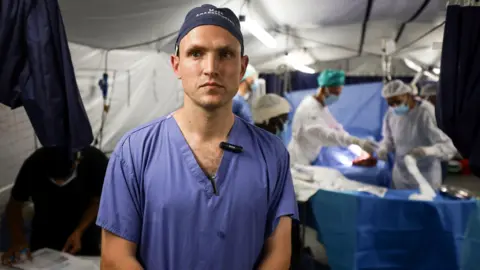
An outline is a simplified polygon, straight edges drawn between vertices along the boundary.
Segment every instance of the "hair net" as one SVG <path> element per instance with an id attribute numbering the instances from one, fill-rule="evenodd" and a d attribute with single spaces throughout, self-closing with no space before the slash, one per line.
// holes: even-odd
<path id="1" fill-rule="evenodd" d="M 385 85 L 384 86 L 382 90 L 382 95 L 384 98 L 388 98 L 405 94 L 410 93 L 412 93 L 413 89 L 408 85 L 399 80 L 395 80 L 390 82 Z"/>
<path id="2" fill-rule="evenodd" d="M 421 95 L 424 96 L 436 96 L 438 87 L 437 83 L 432 83 L 425 85 L 421 90 Z"/>
<path id="3" fill-rule="evenodd" d="M 327 69 L 322 72 L 317 78 L 317 80 L 319 87 L 323 87 L 323 86 L 327 87 L 332 86 L 341 86 L 345 84 L 345 72 L 342 70 L 333 70 Z"/>
<path id="4" fill-rule="evenodd" d="M 255 123 L 264 123 L 272 118 L 277 117 L 283 114 L 286 114 L 290 112 L 290 105 L 288 101 L 284 98 L 278 95 L 274 94 L 266 94 L 258 99 L 254 105 L 252 110 L 253 114 L 253 118 Z"/>
<path id="5" fill-rule="evenodd" d="M 249 77 L 258 75 L 257 74 L 257 72 L 255 68 L 249 64 L 246 69 L 245 73 L 242 79 L 240 80 L 242 81 L 246 80 Z"/>

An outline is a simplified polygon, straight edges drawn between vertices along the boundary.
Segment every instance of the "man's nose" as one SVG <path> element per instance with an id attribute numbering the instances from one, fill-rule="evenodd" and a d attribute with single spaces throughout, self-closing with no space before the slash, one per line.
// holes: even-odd
<path id="1" fill-rule="evenodd" d="M 218 57 L 215 54 L 211 53 L 209 54 L 208 54 L 204 61 L 204 71 L 205 75 L 211 76 L 215 76 L 218 75 L 219 61 Z"/>

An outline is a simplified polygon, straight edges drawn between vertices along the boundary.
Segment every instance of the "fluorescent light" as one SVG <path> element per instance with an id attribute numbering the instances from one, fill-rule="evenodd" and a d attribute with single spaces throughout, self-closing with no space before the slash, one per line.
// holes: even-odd
<path id="1" fill-rule="evenodd" d="M 266 46 L 273 49 L 277 47 L 277 42 L 273 36 L 271 35 L 259 25 L 256 21 L 246 18 L 245 19 L 245 20 L 241 22 L 242 26 L 246 29 Z"/>
<path id="2" fill-rule="evenodd" d="M 440 68 L 433 68 L 432 70 L 434 74 L 439 75 L 440 73 Z"/>
<path id="3" fill-rule="evenodd" d="M 421 66 L 420 66 L 414 62 L 406 58 L 404 58 L 404 61 L 407 66 L 408 67 L 413 70 L 417 72 L 420 72 L 422 70 Z"/>
<path id="4" fill-rule="evenodd" d="M 315 72 L 315 70 L 307 66 L 301 65 L 292 65 L 293 68 L 301 72 L 309 74 L 314 74 Z"/>
<path id="5" fill-rule="evenodd" d="M 314 74 L 315 72 L 315 70 L 309 67 L 298 60 L 298 58 L 291 54 L 287 54 L 286 57 L 287 62 L 290 66 L 299 71 L 305 73 L 310 74 Z"/>

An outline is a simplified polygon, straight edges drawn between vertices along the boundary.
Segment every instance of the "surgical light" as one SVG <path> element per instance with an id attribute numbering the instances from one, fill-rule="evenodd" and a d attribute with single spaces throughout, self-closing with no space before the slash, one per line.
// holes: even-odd
<path id="1" fill-rule="evenodd" d="M 439 80 L 438 76 L 429 71 L 424 71 L 423 74 L 428 77 L 434 81 L 438 81 Z"/>
<path id="2" fill-rule="evenodd" d="M 267 47 L 272 49 L 277 47 L 277 42 L 273 36 L 271 35 L 262 27 L 255 21 L 250 19 L 247 19 L 245 15 L 240 15 L 239 18 L 243 29 L 246 29 Z"/>
<path id="3" fill-rule="evenodd" d="M 409 59 L 405 58 L 404 57 L 404 62 L 407 66 L 408 67 L 413 70 L 417 72 L 420 72 L 422 69 L 422 67 Z"/>
<path id="4" fill-rule="evenodd" d="M 440 68 L 433 68 L 432 70 L 434 74 L 439 75 L 440 73 Z"/>

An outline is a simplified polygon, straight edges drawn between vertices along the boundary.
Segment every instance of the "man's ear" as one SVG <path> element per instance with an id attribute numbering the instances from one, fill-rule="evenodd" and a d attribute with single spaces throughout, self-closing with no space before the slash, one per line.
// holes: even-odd
<path id="1" fill-rule="evenodd" d="M 179 56 L 173 55 L 171 55 L 171 65 L 174 72 L 178 79 L 181 79 L 181 76 L 179 70 Z"/>
<path id="2" fill-rule="evenodd" d="M 242 55 L 241 62 L 241 70 L 240 79 L 242 79 L 246 72 L 246 69 L 249 63 L 249 59 L 247 55 L 243 56 Z"/>

